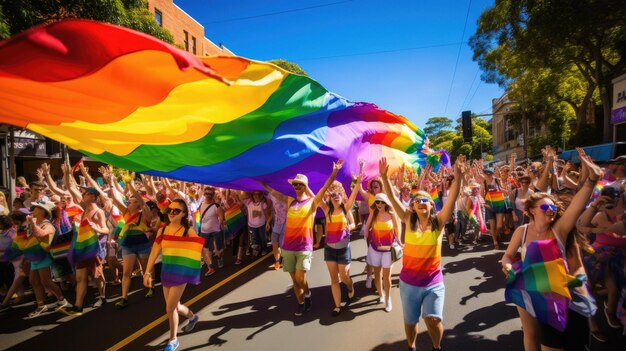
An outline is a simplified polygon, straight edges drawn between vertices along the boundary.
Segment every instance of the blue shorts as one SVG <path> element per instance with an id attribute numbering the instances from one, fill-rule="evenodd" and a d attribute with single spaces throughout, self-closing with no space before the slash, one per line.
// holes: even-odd
<path id="1" fill-rule="evenodd" d="M 209 251 L 218 252 L 222 251 L 224 243 L 224 234 L 222 230 L 217 232 L 212 232 L 207 234 L 203 233 L 200 233 L 199 236 L 205 239 L 203 247 L 208 249 Z"/>
<path id="2" fill-rule="evenodd" d="M 328 243 L 324 248 L 324 261 L 329 262 L 335 262 L 338 264 L 347 265 L 351 263 L 351 250 L 349 244 L 346 248 L 337 249 L 330 247 L 329 248 Z"/>
<path id="3" fill-rule="evenodd" d="M 408 284 L 400 280 L 400 294 L 402 302 L 404 320 L 406 324 L 415 325 L 419 322 L 420 310 L 422 317 L 434 317 L 442 320 L 445 293 L 445 287 L 443 282 L 427 287 L 419 287 Z"/>
<path id="4" fill-rule="evenodd" d="M 129 247 L 123 246 L 121 247 L 122 257 L 126 256 L 135 255 L 139 257 L 149 257 L 152 246 L 150 243 L 145 243 L 147 244 L 143 244 L 135 246 Z"/>
<path id="5" fill-rule="evenodd" d="M 31 271 L 32 271 L 44 268 L 52 267 L 53 263 L 52 257 L 49 255 L 45 255 L 47 256 L 43 259 L 39 261 L 35 262 L 31 262 Z"/>

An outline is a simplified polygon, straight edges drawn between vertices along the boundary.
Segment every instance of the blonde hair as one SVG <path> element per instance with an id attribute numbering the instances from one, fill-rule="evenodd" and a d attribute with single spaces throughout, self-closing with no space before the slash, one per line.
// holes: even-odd
<path id="1" fill-rule="evenodd" d="M 340 194 L 342 199 L 346 198 L 346 194 L 342 184 L 338 181 L 336 180 L 331 183 L 325 194 L 326 196 L 330 196 L 331 193 L 338 193 Z"/>

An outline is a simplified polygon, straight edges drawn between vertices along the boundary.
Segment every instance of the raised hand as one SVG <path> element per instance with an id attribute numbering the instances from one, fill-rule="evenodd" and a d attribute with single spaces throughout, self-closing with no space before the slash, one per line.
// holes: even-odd
<path id="1" fill-rule="evenodd" d="M 589 173 L 588 177 L 590 181 L 596 181 L 600 179 L 603 175 L 603 172 L 601 168 L 595 164 L 589 156 L 586 155 L 581 158 L 581 163 L 585 166 L 587 167 Z"/>
<path id="2" fill-rule="evenodd" d="M 388 165 L 386 157 L 382 157 L 379 161 L 379 173 L 381 177 L 385 177 L 388 175 L 389 165 Z"/>
<path id="3" fill-rule="evenodd" d="M 343 167 L 344 161 L 341 159 L 340 159 L 333 163 L 333 171 L 338 171 Z"/>
<path id="4" fill-rule="evenodd" d="M 44 162 L 45 163 L 42 163 L 40 168 L 43 172 L 44 176 L 45 175 L 49 174 L 50 170 L 50 168 L 49 164 Z"/>

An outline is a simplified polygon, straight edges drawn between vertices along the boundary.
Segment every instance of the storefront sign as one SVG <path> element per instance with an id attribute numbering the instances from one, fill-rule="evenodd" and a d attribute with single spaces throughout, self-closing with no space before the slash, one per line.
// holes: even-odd
<path id="1" fill-rule="evenodd" d="M 626 75 L 623 75 L 613 80 L 613 102 L 611 124 L 617 124 L 626 122 Z"/>

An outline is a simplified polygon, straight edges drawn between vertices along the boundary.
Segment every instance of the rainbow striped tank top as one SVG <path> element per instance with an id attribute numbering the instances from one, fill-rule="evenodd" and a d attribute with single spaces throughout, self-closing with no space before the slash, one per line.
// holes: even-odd
<path id="1" fill-rule="evenodd" d="M 378 249 L 379 246 L 391 246 L 394 240 L 393 225 L 393 221 L 390 217 L 390 219 L 386 221 L 382 221 L 374 220 L 372 224 L 372 230 L 370 236 L 370 244 L 374 250 L 380 251 Z M 388 252 L 390 250 L 384 250 L 384 252 Z"/>
<path id="2" fill-rule="evenodd" d="M 16 249 L 22 252 L 25 258 L 31 262 L 38 262 L 43 260 L 49 257 L 49 253 L 46 251 L 37 238 L 34 234 L 28 235 L 27 231 L 25 226 L 20 226 L 17 231 L 16 236 L 13 241 L 11 251 Z"/>
<path id="3" fill-rule="evenodd" d="M 349 231 L 347 229 L 347 221 L 346 216 L 343 212 L 339 214 L 334 214 L 330 216 L 330 220 L 326 220 L 326 244 L 330 247 L 337 249 L 341 249 L 347 247 L 349 243 L 350 239 Z"/>
<path id="4" fill-rule="evenodd" d="M 404 282 L 411 285 L 421 287 L 427 287 L 439 283 L 443 281 L 443 275 L 441 269 L 441 258 L 442 238 L 441 231 L 434 231 L 428 230 L 424 232 L 418 232 L 413 230 L 408 226 L 405 233 L 405 244 L 403 258 L 403 265 L 400 274 L 400 279 Z"/>
<path id="5" fill-rule="evenodd" d="M 178 236 L 170 235 L 161 235 L 156 239 L 155 243 L 160 244 L 162 249 L 162 260 L 161 279 L 163 286 L 168 287 L 190 283 L 196 285 L 200 283 L 201 263 L 201 254 L 204 242 L 204 239 L 200 237 Z"/>
<path id="6" fill-rule="evenodd" d="M 99 246 L 98 235 L 90 225 L 88 219 L 83 219 L 81 222 L 76 235 L 73 240 L 68 260 L 73 264 L 80 262 L 86 261 L 95 257 L 98 253 Z"/>
<path id="7" fill-rule="evenodd" d="M 286 221 L 286 225 L 282 249 L 300 252 L 313 250 L 313 229 L 315 212 L 313 208 L 313 199 L 312 197 L 302 201 L 298 201 L 297 199 L 289 198 L 292 201 L 287 211 Z"/>
<path id="8" fill-rule="evenodd" d="M 147 225 L 141 220 L 142 212 L 135 214 L 131 214 L 127 212 L 124 215 L 124 226 L 121 231 L 119 235 L 119 245 L 125 247 L 130 248 L 151 243 L 148 238 L 145 234 L 146 228 L 147 230 Z"/>

